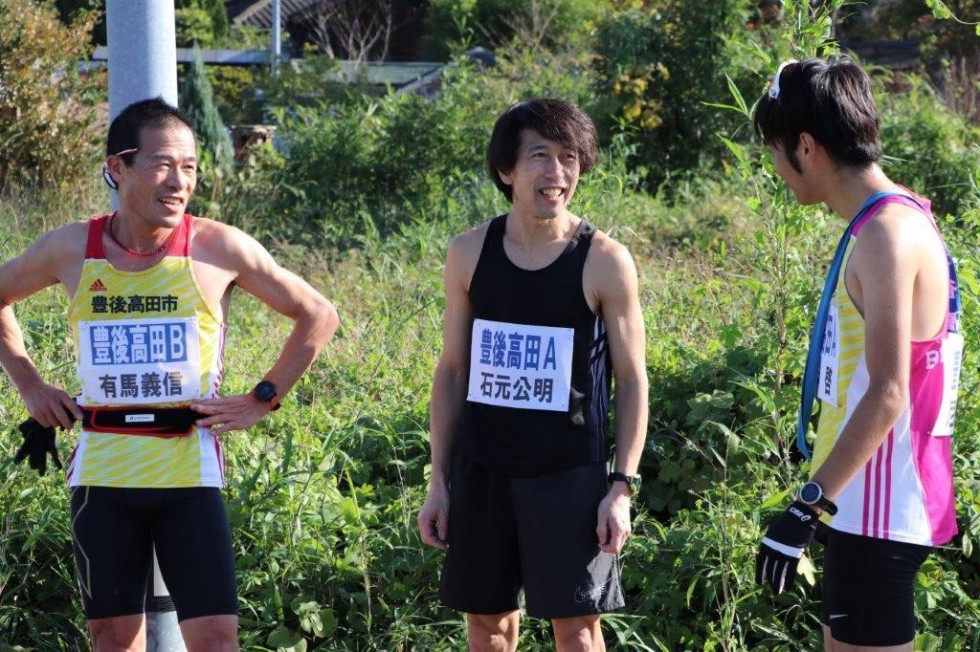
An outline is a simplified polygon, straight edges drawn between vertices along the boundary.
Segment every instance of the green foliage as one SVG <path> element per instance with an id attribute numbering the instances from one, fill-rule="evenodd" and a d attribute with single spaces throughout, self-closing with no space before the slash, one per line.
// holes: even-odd
<path id="1" fill-rule="evenodd" d="M 297 192 L 294 187 L 279 183 L 285 163 L 283 156 L 273 148 L 272 143 L 268 142 L 249 148 L 248 158 L 228 170 L 217 166 L 205 166 L 199 171 L 198 187 L 190 203 L 189 209 L 192 213 L 220 220 L 243 228 L 251 234 L 281 241 L 285 232 L 277 230 L 285 225 L 282 221 L 275 219 L 273 209 L 282 194 Z"/>
<path id="2" fill-rule="evenodd" d="M 716 134 L 727 133 L 742 141 L 749 135 L 731 112 L 717 110 L 734 88 L 752 100 L 764 85 L 763 76 L 771 75 L 779 61 L 789 55 L 798 57 L 828 54 L 833 51 L 831 18 L 840 1 L 812 5 L 804 0 L 787 0 L 777 19 L 766 24 L 757 14 L 757 2 L 738 0 L 698 3 L 675 0 L 624 2 L 630 9 L 609 14 L 598 28 L 594 88 L 596 97 L 604 100 L 595 108 L 605 130 L 623 134 L 636 147 L 631 166 L 643 169 L 647 189 L 671 193 L 676 186 L 698 175 L 713 175 L 727 150 Z"/>
<path id="3" fill-rule="evenodd" d="M 70 27 L 62 25 L 52 5 L 32 0 L 0 0 L 0 105 L 0 195 L 13 184 L 73 185 L 92 163 L 97 147 L 90 127 L 94 120 L 94 79 L 79 76 L 76 67 L 77 60 L 88 57 L 88 36 L 96 17 L 94 13 L 79 13 Z"/>
<path id="4" fill-rule="evenodd" d="M 212 89 L 206 74 L 200 50 L 195 47 L 193 60 L 188 75 L 184 80 L 180 95 L 179 103 L 181 108 L 188 117 L 199 140 L 200 149 L 208 154 L 209 158 L 218 166 L 225 168 L 231 164 L 233 156 L 232 145 L 226 128 L 216 107 Z"/>
<path id="5" fill-rule="evenodd" d="M 882 95 L 879 104 L 881 108 L 881 138 L 886 158 L 882 165 L 891 178 L 932 199 L 934 212 L 939 215 L 955 214 L 976 194 L 977 180 L 980 176 L 980 129 L 966 123 L 964 119 L 947 109 L 933 90 L 923 82 L 911 79 L 906 93 Z"/>
<path id="6" fill-rule="evenodd" d="M 220 47 L 229 34 L 229 22 L 223 0 L 177 0 L 175 7 L 176 35 L 178 47 Z"/>
<path id="7" fill-rule="evenodd" d="M 339 83 L 340 65 L 337 60 L 324 56 L 315 54 L 308 50 L 302 59 L 293 60 L 279 67 L 274 75 L 268 67 L 257 74 L 254 87 L 257 91 L 251 105 L 246 107 L 253 119 L 270 118 L 270 115 L 261 115 L 263 111 L 268 113 L 271 109 L 280 108 L 288 110 L 298 106 L 315 106 L 325 103 L 342 102 L 351 94 L 351 90 Z M 261 99 L 262 105 L 257 105 Z"/>
<path id="8" fill-rule="evenodd" d="M 420 42 L 423 58 L 444 61 L 454 54 L 453 45 L 465 44 L 466 48 L 480 46 L 495 50 L 518 40 L 525 47 L 535 49 L 540 46 L 554 50 L 578 48 L 587 41 L 607 1 L 597 0 L 430 0 L 425 15 L 425 35 Z"/>
<path id="9" fill-rule="evenodd" d="M 579 61 L 545 54 L 513 53 L 493 69 L 479 70 L 463 63 L 445 69 L 439 96 L 429 101 L 417 95 L 391 93 L 381 98 L 352 97 L 348 100 L 275 110 L 275 115 L 286 156 L 279 183 L 292 191 L 278 195 L 275 210 L 269 212 L 280 230 L 304 241 L 323 239 L 330 241 L 377 230 L 385 234 L 424 215 L 443 216 L 485 184 L 484 154 L 494 117 L 515 101 L 543 95 L 553 95 L 580 102 L 588 94 Z M 483 207 L 478 217 L 486 217 L 503 205 Z"/>
<path id="10" fill-rule="evenodd" d="M 720 130 L 730 131 L 733 120 L 705 103 L 721 101 L 728 93 L 725 71 L 730 69 L 741 55 L 728 44 L 745 31 L 750 2 L 744 0 L 692 3 L 681 0 L 660 0 L 646 3 L 645 8 L 610 14 L 600 25 L 598 30 L 595 93 L 606 100 L 596 114 L 606 119 L 605 128 L 612 131 L 623 131 L 637 144 L 636 163 L 645 166 L 647 187 L 654 190 L 673 175 L 697 169 L 702 161 L 717 157 L 721 146 L 714 134 Z"/>
<path id="11" fill-rule="evenodd" d="M 107 44 L 105 8 L 105 0 L 54 0 L 54 4 L 64 25 L 69 26 L 81 14 L 89 12 L 96 12 L 98 16 L 90 33 L 90 45 Z"/>
<path id="12" fill-rule="evenodd" d="M 202 8 L 193 6 L 175 10 L 175 28 L 178 47 L 211 47 L 215 41 L 213 24 L 211 16 Z"/>
<path id="13" fill-rule="evenodd" d="M 225 124 L 230 125 L 249 123 L 261 121 L 261 116 L 251 111 L 255 103 L 256 81 L 257 76 L 261 76 L 261 72 L 252 67 L 211 65 L 206 67 L 205 72 L 213 91 L 213 100 Z"/>
<path id="14" fill-rule="evenodd" d="M 888 8 L 878 7 L 863 11 L 857 6 L 847 9 L 853 15 L 844 23 L 842 31 L 848 39 L 909 39 L 919 41 L 925 58 L 930 59 L 940 56 L 975 58 L 980 52 L 980 41 L 977 37 L 977 23 L 980 19 L 980 3 L 974 0 L 899 0 L 888 3 Z"/>
<path id="15" fill-rule="evenodd" d="M 439 605 L 436 588 L 442 555 L 421 545 L 414 518 L 425 492 L 428 469 L 428 395 L 440 341 L 443 260 L 452 235 L 509 208 L 483 172 L 483 153 L 494 117 L 514 101 L 545 94 L 567 98 L 600 116 L 613 91 L 595 82 L 589 57 L 536 48 L 506 49 L 493 70 L 453 64 L 434 100 L 397 94 L 369 97 L 322 86 L 326 71 L 283 76 L 268 92 L 279 134 L 236 168 L 206 168 L 192 210 L 238 225 L 264 242 L 280 261 L 337 302 L 343 323 L 338 335 L 277 412 L 248 432 L 225 436 L 228 512 L 232 521 L 240 597 L 243 650 L 454 650 L 466 647 L 463 618 Z M 672 179 L 670 190 L 653 196 L 638 190 L 654 174 L 666 174 L 642 129 L 613 122 L 600 165 L 580 183 L 572 209 L 627 245 L 637 263 L 646 333 L 651 415 L 632 538 L 622 559 L 627 611 L 603 619 L 610 650 L 778 650 L 819 649 L 820 546 L 812 546 L 794 591 L 777 598 L 755 586 L 752 567 L 761 530 L 806 472 L 792 449 L 804 353 L 824 265 L 843 224 L 818 208 L 798 206 L 747 129 L 752 102 L 784 56 L 813 54 L 828 47 L 829 13 L 812 12 L 807 0 L 786 0 L 781 21 L 744 32 L 735 2 L 688 8 L 689 17 L 667 14 L 664 0 L 620 0 L 629 17 L 607 19 L 628 28 L 616 52 L 672 56 L 669 72 L 714 89 L 711 93 L 643 94 L 696 121 L 688 148 L 703 148 L 710 176 Z M 980 374 L 970 356 L 980 349 L 980 180 L 973 132 L 940 110 L 927 90 L 913 85 L 907 97 L 882 96 L 888 174 L 950 207 L 940 225 L 960 267 L 967 345 L 955 439 L 957 514 L 962 536 L 932 556 L 917 578 L 919 650 L 954 650 L 980 647 L 980 436 Z M 11 433 L 25 411 L 8 379 L 0 378 L 0 505 L 0 650 L 17 644 L 40 650 L 82 649 L 86 642 L 72 569 L 66 494 L 58 478 L 37 479 L 9 462 L 18 442 Z M 102 209 L 106 198 L 95 174 L 85 182 L 58 192 L 27 189 L 0 202 L 0 259 L 16 255 L 41 231 Z M 245 391 L 265 372 L 290 323 L 237 292 L 229 315 L 224 392 Z M 17 306 L 29 350 L 45 378 L 75 391 L 63 293 L 48 290 Z M 719 69 L 682 72 L 681 48 L 642 42 L 648 37 L 672 39 L 685 21 L 720 28 L 726 38 L 693 40 Z M 520 650 L 553 650 L 548 624 L 524 619 Z M 64 458 L 73 435 L 58 436 Z"/>
<path id="16" fill-rule="evenodd" d="M 790 594 L 774 598 L 753 585 L 753 563 L 761 527 L 804 473 L 789 458 L 802 357 L 821 264 L 839 228 L 778 192 L 762 152 L 736 145 L 740 166 L 723 185 L 704 185 L 671 205 L 633 193 L 613 150 L 595 176 L 583 180 L 576 210 L 628 245 L 638 263 L 647 342 L 652 421 L 642 468 L 645 484 L 635 504 L 635 531 L 622 562 L 628 612 L 603 619 L 609 648 L 645 650 L 791 650 L 819 648 L 820 547 L 810 549 L 812 567 Z M 365 234 L 358 248 L 341 253 L 303 245 L 280 230 L 257 231 L 279 259 L 339 303 L 342 331 L 286 400 L 286 406 L 251 430 L 224 438 L 241 608 L 243 649 L 447 650 L 465 647 L 463 619 L 438 605 L 436 590 L 441 556 L 420 544 L 414 518 L 424 496 L 427 473 L 427 401 L 440 338 L 442 261 L 451 236 L 484 216 L 495 192 L 486 184 L 443 209 L 414 205 L 420 219 L 401 223 L 388 235 Z M 7 507 L 0 533 L 0 643 L 49 650 L 80 647 L 83 628 L 71 571 L 66 494 L 55 477 L 40 481 L 5 462 L 0 498 Z M 957 483 L 962 540 L 933 557 L 919 576 L 919 633 L 939 649 L 969 649 L 980 623 L 980 602 L 972 588 L 980 576 L 980 497 L 977 426 L 980 373 L 969 363 L 965 368 L 957 434 Z M 288 324 L 243 295 L 234 296 L 226 350 L 226 393 L 244 391 L 268 368 L 269 356 L 288 333 Z M 17 306 L 31 353 L 47 378 L 71 388 L 64 294 L 47 292 Z M 978 350 L 980 334 L 980 212 L 967 210 L 942 226 L 960 263 L 967 319 L 968 352 Z M 64 198 L 28 197 L 0 217 L 0 255 L 9 259 L 39 228 L 53 226 L 41 217 Z M 524 619 L 520 650 L 553 650 L 547 625 Z M 8 433 L 24 412 L 15 393 L 3 376 L 0 409 Z M 258 204 L 270 175 L 254 171 L 234 183 Z M 254 165 L 282 166 L 274 152 L 261 149 Z M 0 459 L 9 460 L 17 441 L 0 436 Z M 704 238 L 688 238 L 686 221 L 704 225 Z M 70 433 L 60 438 L 63 456 L 72 442 Z"/>
<path id="17" fill-rule="evenodd" d="M 427 210 L 439 211 L 438 197 L 443 201 L 471 179 L 460 169 L 469 162 L 471 171 L 479 156 L 475 146 L 486 134 L 470 137 L 467 133 L 485 126 L 445 119 L 454 108 L 430 103 L 416 96 L 390 96 L 378 102 L 363 101 L 322 109 L 299 107 L 290 117 L 280 111 L 277 116 L 289 156 L 280 181 L 295 187 L 299 192 L 280 196 L 282 203 L 274 213 L 293 234 L 329 239 L 377 229 L 389 232 L 399 221 L 413 219 L 411 212 L 402 212 L 410 200 L 422 200 L 414 206 L 426 206 L 425 198 L 432 198 Z"/>

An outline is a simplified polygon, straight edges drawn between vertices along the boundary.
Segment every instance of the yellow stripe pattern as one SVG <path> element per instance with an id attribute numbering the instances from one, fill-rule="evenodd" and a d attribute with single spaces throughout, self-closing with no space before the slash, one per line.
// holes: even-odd
<path id="1" fill-rule="evenodd" d="M 78 289 L 68 308 L 68 318 L 73 330 L 76 353 L 80 361 L 82 343 L 79 336 L 79 321 L 111 322 L 118 319 L 143 319 L 158 322 L 163 318 L 196 318 L 199 337 L 201 378 L 187 380 L 195 397 L 216 396 L 220 380 L 222 340 L 224 329 L 219 309 L 209 306 L 199 289 L 189 257 L 169 255 L 156 266 L 140 272 L 119 271 L 103 259 L 85 259 Z M 210 430 L 194 428 L 189 436 L 164 438 L 135 435 L 82 431 L 69 470 L 69 483 L 73 486 L 96 486 L 138 488 L 171 488 L 222 485 L 221 450 Z M 131 302 L 135 296 L 144 301 L 146 297 L 176 297 L 176 309 L 155 312 L 121 309 L 120 301 Z M 79 403 L 86 406 L 110 405 L 91 396 L 79 396 Z M 164 399 L 150 405 L 178 405 Z M 117 302 L 118 311 L 100 307 Z"/>
<path id="2" fill-rule="evenodd" d="M 845 424 L 845 418 L 849 412 L 847 396 L 860 361 L 864 355 L 865 329 L 863 318 L 851 301 L 847 292 L 845 280 L 847 265 L 857 239 L 852 236 L 846 250 L 832 301 L 838 313 L 838 372 L 836 406 L 827 401 L 821 402 L 821 406 L 814 447 L 811 473 L 815 473 L 828 456 Z"/>

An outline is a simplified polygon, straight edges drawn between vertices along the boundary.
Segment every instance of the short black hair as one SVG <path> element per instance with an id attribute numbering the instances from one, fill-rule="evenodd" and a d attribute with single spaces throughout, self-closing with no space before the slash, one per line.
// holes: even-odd
<path id="1" fill-rule="evenodd" d="M 127 106 L 114 118 L 109 128 L 107 140 L 106 155 L 113 155 L 126 150 L 140 148 L 140 135 L 143 128 L 161 128 L 177 124 L 185 126 L 194 134 L 194 131 L 189 118 L 177 108 L 169 104 L 161 97 L 136 102 Z M 122 157 L 126 165 L 130 165 L 134 154 L 127 154 Z"/>
<path id="2" fill-rule="evenodd" d="M 792 154 L 802 132 L 808 133 L 826 149 L 832 160 L 839 164 L 864 167 L 880 160 L 882 151 L 879 135 L 880 119 L 871 88 L 870 78 L 859 65 L 846 56 L 836 56 L 828 59 L 810 58 L 784 65 L 779 72 L 778 95 L 770 92 L 777 83 L 775 78 L 756 106 L 753 118 L 755 130 L 767 145 L 779 145 L 785 148 L 791 163 L 799 171 L 798 162 Z"/>
<path id="3" fill-rule="evenodd" d="M 508 201 L 512 202 L 512 187 L 500 179 L 500 172 L 509 173 L 515 166 L 523 132 L 528 129 L 533 129 L 546 139 L 556 142 L 575 151 L 579 159 L 580 173 L 585 174 L 599 161 L 597 130 L 591 118 L 574 103 L 552 98 L 541 98 L 513 104 L 496 121 L 487 150 L 487 169 L 492 180 Z"/>

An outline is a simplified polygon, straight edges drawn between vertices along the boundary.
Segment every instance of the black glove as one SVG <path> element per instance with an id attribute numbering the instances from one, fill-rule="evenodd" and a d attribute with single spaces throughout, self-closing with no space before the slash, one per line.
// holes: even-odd
<path id="1" fill-rule="evenodd" d="M 816 532 L 818 516 L 807 504 L 796 501 L 789 506 L 786 511 L 771 522 L 761 543 L 756 562 L 756 580 L 759 585 L 770 585 L 777 595 L 791 587 L 795 579 L 800 558 Z"/>
<path id="2" fill-rule="evenodd" d="M 18 426 L 24 440 L 14 458 L 14 463 L 18 464 L 27 458 L 29 467 L 38 471 L 39 475 L 44 476 L 47 468 L 47 456 L 49 452 L 57 469 L 62 468 L 55 443 L 55 429 L 51 427 L 43 427 L 33 418 L 29 418 Z"/>
<path id="3" fill-rule="evenodd" d="M 820 545 L 826 546 L 827 544 L 831 528 L 824 522 L 818 519 L 814 538 Z"/>

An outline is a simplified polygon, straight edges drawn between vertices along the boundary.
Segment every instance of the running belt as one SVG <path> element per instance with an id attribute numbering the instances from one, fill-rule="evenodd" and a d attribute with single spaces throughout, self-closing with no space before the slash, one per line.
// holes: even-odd
<path id="1" fill-rule="evenodd" d="M 854 228 L 866 214 L 882 200 L 893 195 L 905 197 L 921 207 L 917 200 L 905 193 L 893 191 L 883 191 L 874 194 L 866 200 L 848 226 L 839 242 L 827 276 L 819 304 L 810 340 L 803 379 L 801 403 L 798 419 L 797 438 L 797 447 L 807 460 L 813 459 L 806 438 L 818 385 L 818 371 L 826 330 L 826 325 L 830 305 L 838 280 L 841 266 Z M 947 248 L 946 253 L 950 276 L 953 286 L 950 310 L 956 317 L 953 321 L 953 330 L 958 330 L 960 306 L 959 291 L 955 268 L 952 258 Z"/>
<path id="2" fill-rule="evenodd" d="M 179 437 L 188 435 L 197 420 L 205 416 L 189 408 L 146 408 L 135 406 L 127 407 L 82 407 L 83 417 L 83 426 L 87 431 L 160 437 Z"/>

